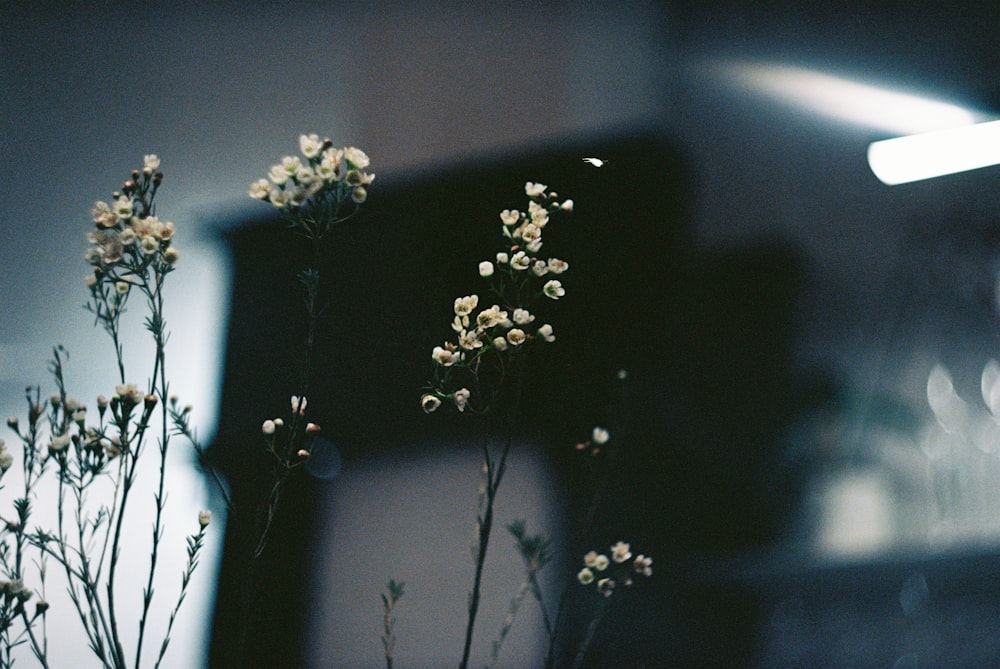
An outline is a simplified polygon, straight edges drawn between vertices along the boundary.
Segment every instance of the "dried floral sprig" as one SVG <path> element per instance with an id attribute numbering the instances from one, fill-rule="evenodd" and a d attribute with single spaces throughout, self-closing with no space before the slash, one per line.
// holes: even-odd
<path id="1" fill-rule="evenodd" d="M 386 665 L 386 669 L 393 669 L 394 651 L 396 641 L 394 627 L 395 623 L 394 610 L 396 605 L 405 593 L 405 583 L 390 578 L 386 586 L 386 592 L 382 593 L 381 597 L 383 605 L 383 632 L 382 641 Z"/>
<path id="2" fill-rule="evenodd" d="M 573 211 L 573 200 L 561 200 L 543 184 L 526 182 L 525 192 L 529 199 L 526 212 L 507 208 L 500 213 L 501 231 L 506 246 L 494 258 L 479 263 L 479 274 L 487 283 L 487 291 L 494 299 L 481 299 L 478 293 L 455 298 L 451 327 L 455 338 L 434 347 L 432 353 L 434 378 L 420 399 L 424 412 L 432 413 L 445 402 L 461 412 L 479 413 L 487 411 L 499 395 L 508 372 L 526 350 L 537 342 L 548 343 L 556 341 L 552 324 L 535 322 L 540 301 L 561 299 L 566 293 L 559 276 L 568 270 L 570 264 L 556 257 L 541 257 L 542 233 L 552 217 Z"/>

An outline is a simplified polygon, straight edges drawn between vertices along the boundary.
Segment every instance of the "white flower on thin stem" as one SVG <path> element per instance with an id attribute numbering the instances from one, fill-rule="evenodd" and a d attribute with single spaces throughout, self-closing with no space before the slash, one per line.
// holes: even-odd
<path id="1" fill-rule="evenodd" d="M 526 339 L 525 333 L 520 328 L 513 328 L 507 332 L 506 338 L 511 345 L 516 346 L 523 344 Z"/>
<path id="2" fill-rule="evenodd" d="M 509 260 L 509 255 L 505 252 L 497 252 L 496 258 L 497 264 L 501 265 L 508 264 Z"/>
<path id="3" fill-rule="evenodd" d="M 160 164 L 160 160 L 158 156 L 154 154 L 146 154 L 143 159 L 144 165 L 144 170 L 154 171 L 159 168 Z"/>
<path id="4" fill-rule="evenodd" d="M 272 183 L 277 186 L 283 186 L 288 180 L 290 175 L 281 164 L 275 164 L 270 168 L 269 177 Z"/>
<path id="5" fill-rule="evenodd" d="M 636 572 L 644 576 L 648 577 L 652 575 L 652 566 L 653 560 L 649 557 L 640 554 L 636 556 L 633 564 Z"/>
<path id="6" fill-rule="evenodd" d="M 567 262 L 556 258 L 549 258 L 547 262 L 547 268 L 550 273 L 557 274 L 561 274 L 568 270 L 569 266 Z"/>
<path id="7" fill-rule="evenodd" d="M 596 445 L 602 445 L 606 444 L 610 437 L 609 431 L 599 426 L 595 426 L 592 431 L 591 441 Z"/>
<path id="8" fill-rule="evenodd" d="M 608 557 L 603 554 L 599 554 L 594 557 L 594 562 L 593 566 L 596 570 L 601 572 L 605 571 L 608 567 L 610 563 Z"/>
<path id="9" fill-rule="evenodd" d="M 492 262 L 488 261 L 483 261 L 479 263 L 479 273 L 482 278 L 487 278 L 493 275 L 494 271 L 494 266 Z"/>
<path id="10" fill-rule="evenodd" d="M 433 349 L 432 358 L 440 365 L 446 367 L 454 365 L 461 360 L 461 353 L 438 346 Z"/>
<path id="11" fill-rule="evenodd" d="M 594 574 L 590 569 L 585 567 L 577 573 L 577 578 L 580 583 L 586 585 L 591 584 L 594 580 Z"/>
<path id="12" fill-rule="evenodd" d="M 546 262 L 542 260 L 535 260 L 531 267 L 531 270 L 534 275 L 541 277 L 548 273 L 548 267 Z"/>
<path id="13" fill-rule="evenodd" d="M 276 423 L 272 420 L 265 420 L 262 425 L 262 433 L 265 435 L 273 435 L 276 429 Z"/>
<path id="14" fill-rule="evenodd" d="M 289 177 L 294 176 L 299 170 L 302 165 L 300 158 L 296 156 L 286 156 L 281 159 L 281 166 Z"/>
<path id="15" fill-rule="evenodd" d="M 549 324 L 544 324 L 537 329 L 537 335 L 542 338 L 545 342 L 550 343 L 555 341 L 555 336 L 553 333 L 553 327 Z"/>
<path id="16" fill-rule="evenodd" d="M 435 396 L 430 394 L 426 394 L 421 397 L 421 406 L 424 412 L 429 414 L 435 411 L 441 404 L 441 400 Z"/>
<path id="17" fill-rule="evenodd" d="M 125 195 L 120 195 L 114 203 L 114 214 L 121 219 L 127 219 L 132 216 L 133 212 L 132 199 Z"/>
<path id="18" fill-rule="evenodd" d="M 362 170 L 370 165 L 369 157 L 360 149 L 353 147 L 346 147 L 343 152 L 343 159 L 349 163 L 354 169 Z"/>
<path id="19" fill-rule="evenodd" d="M 469 400 L 471 394 L 469 390 L 464 387 L 455 392 L 453 399 L 456 407 L 460 412 L 464 412 Z"/>
<path id="20" fill-rule="evenodd" d="M 212 518 L 212 513 L 208 510 L 201 510 L 198 515 L 198 520 L 199 524 L 202 529 L 206 528 L 211 522 Z"/>
<path id="21" fill-rule="evenodd" d="M 323 143 L 316 134 L 301 134 L 299 140 L 300 150 L 305 157 L 310 159 L 319 155 Z"/>
<path id="22" fill-rule="evenodd" d="M 270 182 L 266 179 L 262 178 L 254 182 L 250 187 L 249 194 L 252 198 L 263 200 L 267 199 L 270 189 Z"/>
<path id="23" fill-rule="evenodd" d="M 510 266 L 514 269 L 520 271 L 528 269 L 531 263 L 531 258 L 523 251 L 519 251 L 510 258 Z"/>
<path id="24" fill-rule="evenodd" d="M 519 222 L 521 215 L 518 210 L 514 210 L 504 209 L 500 215 L 503 225 L 510 227 L 515 225 Z"/>
<path id="25" fill-rule="evenodd" d="M 543 287 L 543 291 L 546 296 L 554 300 L 556 300 L 565 295 L 565 290 L 562 286 L 561 282 L 557 280 L 549 280 Z"/>
<path id="26" fill-rule="evenodd" d="M 501 352 L 506 351 L 508 347 L 508 343 L 505 337 L 499 336 L 493 339 L 493 345 L 496 350 Z"/>
<path id="27" fill-rule="evenodd" d="M 459 346 L 464 349 L 470 351 L 482 347 L 483 343 L 476 333 L 464 330 L 459 333 Z"/>
<path id="28" fill-rule="evenodd" d="M 491 307 L 480 312 L 476 317 L 477 327 L 481 329 L 489 329 L 503 322 L 507 317 L 507 312 L 501 311 L 499 305 L 492 305 Z"/>
<path id="29" fill-rule="evenodd" d="M 531 224 L 539 228 L 544 228 L 550 218 L 547 210 L 536 202 L 533 201 L 529 203 L 529 209 L 528 214 L 531 220 Z"/>
<path id="30" fill-rule="evenodd" d="M 627 543 L 620 541 L 612 546 L 611 545 L 612 559 L 619 564 L 626 561 L 631 558 L 630 545 Z"/>
<path id="31" fill-rule="evenodd" d="M 531 197 L 535 197 L 543 195 L 547 187 L 546 185 L 539 183 L 530 182 L 526 182 L 525 187 L 525 192 L 527 196 Z"/>
<path id="32" fill-rule="evenodd" d="M 268 197 L 269 200 L 273 206 L 280 209 L 285 207 L 289 204 L 290 200 L 289 196 L 286 192 L 279 188 L 271 188 Z"/>
<path id="33" fill-rule="evenodd" d="M 521 308 L 516 308 L 513 313 L 513 322 L 519 325 L 525 325 L 531 322 L 535 319 L 535 316 L 525 309 Z"/>
<path id="34" fill-rule="evenodd" d="M 572 199 L 567 199 L 560 205 L 560 209 L 567 212 L 572 212 L 574 204 Z"/>
<path id="35" fill-rule="evenodd" d="M 48 446 L 48 450 L 53 453 L 64 451 L 68 446 L 70 442 L 70 435 L 66 434 L 53 436 Z"/>
<path id="36" fill-rule="evenodd" d="M 596 559 L 598 555 L 595 551 L 590 551 L 584 556 L 583 560 L 586 567 L 594 567 L 596 564 Z"/>
<path id="37" fill-rule="evenodd" d="M 478 306 L 478 295 L 472 295 L 456 298 L 454 305 L 454 311 L 457 316 L 467 316 Z"/>

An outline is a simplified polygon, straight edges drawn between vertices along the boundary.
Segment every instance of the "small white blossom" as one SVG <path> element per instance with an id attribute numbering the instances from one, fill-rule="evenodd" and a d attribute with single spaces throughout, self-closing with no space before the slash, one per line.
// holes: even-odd
<path id="1" fill-rule="evenodd" d="M 595 426 L 592 431 L 591 441 L 596 445 L 602 445 L 606 444 L 610 437 L 609 431 L 599 426 Z"/>
<path id="2" fill-rule="evenodd" d="M 483 261 L 479 263 L 479 273 L 482 278 L 487 278 L 493 275 L 494 271 L 494 266 L 492 262 L 488 261 Z"/>
<path id="3" fill-rule="evenodd" d="M 526 339 L 525 333 L 520 328 L 513 328 L 507 332 L 506 338 L 509 343 L 514 346 L 517 346 L 524 343 Z"/>
<path id="4" fill-rule="evenodd" d="M 627 543 L 619 541 L 611 547 L 612 559 L 617 563 L 621 563 L 626 561 L 631 558 L 630 545 Z"/>
<path id="5" fill-rule="evenodd" d="M 482 347 L 483 343 L 474 331 L 471 332 L 464 330 L 459 333 L 459 346 L 464 349 L 470 351 Z"/>
<path id="6" fill-rule="evenodd" d="M 123 219 L 131 218 L 133 211 L 132 200 L 126 195 L 120 195 L 114 203 L 114 213 L 118 218 Z"/>
<path id="7" fill-rule="evenodd" d="M 519 325 L 524 325 L 532 322 L 536 317 L 525 309 L 521 308 L 516 308 L 513 313 L 513 322 Z"/>
<path id="8" fill-rule="evenodd" d="M 281 167 L 289 177 L 294 176 L 299 170 L 302 165 L 300 158 L 296 156 L 286 156 L 281 159 Z"/>
<path id="9" fill-rule="evenodd" d="M 276 429 L 276 423 L 272 420 L 265 420 L 262 425 L 262 433 L 265 435 L 273 435 Z"/>
<path id="10" fill-rule="evenodd" d="M 70 442 L 70 435 L 65 434 L 53 436 L 49 444 L 48 449 L 51 453 L 54 453 L 64 451 L 68 446 Z"/>
<path id="11" fill-rule="evenodd" d="M 598 581 L 597 586 L 599 591 L 606 597 L 610 597 L 613 593 L 616 584 L 611 578 L 605 578 Z"/>
<path id="12" fill-rule="evenodd" d="M 531 269 L 532 273 L 537 276 L 543 276 L 548 273 L 548 267 L 546 262 L 542 260 L 537 260 L 532 264 Z"/>
<path id="13" fill-rule="evenodd" d="M 316 134 L 301 134 L 299 140 L 300 150 L 305 157 L 310 159 L 318 156 L 322 147 L 322 142 Z"/>
<path id="14" fill-rule="evenodd" d="M 464 412 L 470 397 L 470 391 L 466 388 L 462 388 L 454 393 L 454 402 L 456 407 L 460 412 Z"/>
<path id="15" fill-rule="evenodd" d="M 498 252 L 496 256 L 497 264 L 503 265 L 509 263 L 509 258 L 508 253 L 504 252 Z"/>
<path id="16" fill-rule="evenodd" d="M 446 367 L 454 365 L 461 360 L 461 355 L 458 351 L 454 351 L 438 346 L 433 349 L 432 358 L 439 364 Z"/>
<path id="17" fill-rule="evenodd" d="M 560 209 L 564 211 L 571 212 L 573 209 L 574 204 L 572 199 L 567 199 L 560 205 Z"/>
<path id="18" fill-rule="evenodd" d="M 207 510 L 201 510 L 198 515 L 198 520 L 199 524 L 202 529 L 206 528 L 210 523 L 212 519 L 212 515 L 211 511 Z"/>
<path id="19" fill-rule="evenodd" d="M 525 187 L 525 191 L 526 195 L 530 197 L 534 197 L 543 195 L 547 187 L 546 185 L 540 183 L 526 182 Z"/>
<path id="20" fill-rule="evenodd" d="M 562 286 L 560 281 L 556 280 L 549 280 L 543 287 L 544 294 L 548 297 L 555 300 L 565 295 L 565 290 Z"/>
<path id="21" fill-rule="evenodd" d="M 272 183 L 277 186 L 283 186 L 288 180 L 290 175 L 281 164 L 276 164 L 271 167 L 268 175 Z"/>
<path id="22" fill-rule="evenodd" d="M 550 218 L 547 210 L 536 202 L 533 201 L 529 203 L 529 211 L 528 213 L 532 224 L 538 228 L 544 228 Z"/>
<path id="23" fill-rule="evenodd" d="M 499 336 L 493 339 L 493 345 L 495 349 L 501 352 L 506 351 L 508 347 L 508 343 L 505 337 Z"/>
<path id="24" fill-rule="evenodd" d="M 472 295 L 456 298 L 454 305 L 454 311 L 456 315 L 465 316 L 471 313 L 478 306 L 478 295 Z"/>
<path id="25" fill-rule="evenodd" d="M 424 412 L 429 414 L 433 412 L 441 405 L 441 401 L 437 396 L 426 394 L 421 397 L 421 406 Z"/>
<path id="26" fill-rule="evenodd" d="M 521 214 L 518 210 L 512 210 L 504 209 L 500 215 L 503 225 L 510 227 L 515 225 L 519 222 Z"/>
<path id="27" fill-rule="evenodd" d="M 568 270 L 569 266 L 567 262 L 556 258 L 549 258 L 547 262 L 547 268 L 550 273 L 557 274 L 561 274 Z"/>
<path id="28" fill-rule="evenodd" d="M 143 159 L 144 165 L 144 170 L 154 171 L 159 168 L 161 162 L 159 158 L 156 154 L 146 154 Z"/>
<path id="29" fill-rule="evenodd" d="M 585 567 L 577 574 L 578 581 L 582 584 L 587 585 L 593 582 L 594 578 L 594 574 L 590 569 Z"/>
<path id="30" fill-rule="evenodd" d="M 300 397 L 292 395 L 290 399 L 291 410 L 293 414 L 297 413 L 303 416 L 307 406 L 307 397 Z"/>
<path id="31" fill-rule="evenodd" d="M 501 310 L 498 305 L 492 305 L 491 307 L 480 312 L 477 316 L 477 326 L 481 329 L 488 329 L 504 322 L 507 318 L 507 312 Z"/>
<path id="32" fill-rule="evenodd" d="M 537 335 L 542 338 L 545 342 L 550 343 L 555 341 L 555 336 L 553 333 L 553 327 L 549 324 L 544 324 L 537 329 Z"/>
<path id="33" fill-rule="evenodd" d="M 369 166 L 370 162 L 369 157 L 360 149 L 353 147 L 348 147 L 344 149 L 343 155 L 343 159 L 356 169 L 361 170 Z"/>
<path id="34" fill-rule="evenodd" d="M 518 251 L 510 260 L 510 264 L 513 269 L 521 271 L 528 269 L 532 260 L 524 251 Z"/>
<path id="35" fill-rule="evenodd" d="M 652 558 L 640 554 L 636 556 L 633 564 L 636 572 L 644 576 L 648 577 L 652 575 Z"/>

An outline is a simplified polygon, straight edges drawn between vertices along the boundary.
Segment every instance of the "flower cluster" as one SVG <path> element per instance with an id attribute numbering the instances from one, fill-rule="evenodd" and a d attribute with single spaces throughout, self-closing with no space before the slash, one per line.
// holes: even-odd
<path id="1" fill-rule="evenodd" d="M 573 211 L 573 200 L 558 201 L 556 192 L 547 192 L 547 186 L 529 181 L 524 187 L 529 200 L 526 211 L 506 209 L 500 213 L 502 234 L 506 242 L 506 249 L 497 253 L 494 259 L 479 262 L 479 275 L 489 282 L 489 289 L 497 301 L 481 301 L 478 293 L 456 298 L 453 307 L 454 315 L 451 326 L 456 338 L 434 347 L 431 354 L 434 365 L 434 381 L 430 389 L 421 396 L 421 405 L 425 412 L 432 413 L 446 400 L 462 413 L 473 404 L 474 392 L 479 394 L 474 409 L 484 410 L 499 388 L 485 389 L 481 373 L 488 368 L 494 370 L 498 378 L 502 378 L 512 359 L 534 341 L 553 342 L 555 338 L 552 324 L 536 322 L 536 304 L 540 299 L 558 300 L 566 294 L 558 277 L 570 268 L 564 259 L 540 256 L 542 233 L 553 214 Z"/>
<path id="2" fill-rule="evenodd" d="M 606 597 L 611 597 L 619 583 L 626 587 L 632 586 L 634 576 L 648 577 L 652 575 L 652 558 L 642 555 L 633 556 L 630 544 L 620 541 L 610 547 L 610 558 L 606 554 L 590 551 L 584 557 L 584 568 L 577 573 L 577 580 L 584 585 L 596 584 L 596 590 Z"/>
<path id="3" fill-rule="evenodd" d="M 285 156 L 271 167 L 267 178 L 262 178 L 252 183 L 248 194 L 253 198 L 267 202 L 286 213 L 299 213 L 302 208 L 317 210 L 318 215 L 310 216 L 314 223 L 325 217 L 329 219 L 339 219 L 342 206 L 348 203 L 359 205 L 366 200 L 368 187 L 376 176 L 365 171 L 370 165 L 369 157 L 361 150 L 355 147 L 335 148 L 329 138 L 320 140 L 317 134 L 303 135 L 298 138 L 302 156 Z M 306 230 L 322 236 L 325 230 Z"/>
<path id="4" fill-rule="evenodd" d="M 91 245 L 86 254 L 86 261 L 94 267 L 94 274 L 87 279 L 93 289 L 103 281 L 111 280 L 118 295 L 126 294 L 131 286 L 144 282 L 147 268 L 155 267 L 162 271 L 178 262 L 179 253 L 171 244 L 176 229 L 171 221 L 161 221 L 154 213 L 153 200 L 163 178 L 163 173 L 159 170 L 160 160 L 156 155 L 145 155 L 143 168 L 134 170 L 118 192 L 113 193 L 113 202 L 97 201 L 91 213 L 96 228 L 87 237 Z"/>

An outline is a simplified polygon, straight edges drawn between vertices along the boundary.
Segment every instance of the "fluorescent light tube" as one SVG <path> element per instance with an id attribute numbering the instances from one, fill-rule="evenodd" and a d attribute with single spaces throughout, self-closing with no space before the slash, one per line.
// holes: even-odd
<path id="1" fill-rule="evenodd" d="M 897 185 L 1000 164 L 1000 120 L 912 135 L 875 142 L 869 145 L 867 155 L 869 166 L 878 179 L 888 185 Z"/>

